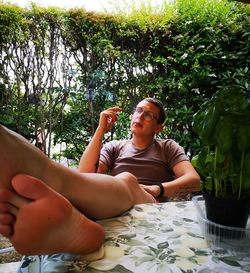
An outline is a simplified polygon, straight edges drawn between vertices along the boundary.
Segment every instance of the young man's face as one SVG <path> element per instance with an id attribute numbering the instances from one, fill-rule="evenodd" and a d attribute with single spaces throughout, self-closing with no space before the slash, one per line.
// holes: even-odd
<path id="1" fill-rule="evenodd" d="M 153 103 L 145 101 L 142 101 L 137 105 L 132 117 L 131 124 L 131 132 L 134 134 L 141 134 L 145 136 L 150 135 L 148 136 L 152 136 L 157 133 L 158 133 L 162 130 L 163 126 L 162 124 L 158 124 L 158 120 L 160 115 L 160 110 Z"/>

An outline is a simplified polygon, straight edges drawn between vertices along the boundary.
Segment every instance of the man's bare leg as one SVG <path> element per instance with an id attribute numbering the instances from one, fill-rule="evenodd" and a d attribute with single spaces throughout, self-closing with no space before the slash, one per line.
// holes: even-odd
<path id="1" fill-rule="evenodd" d="M 8 237 L 15 247 L 16 250 L 22 254 L 27 255 L 48 254 L 64 252 L 69 252 L 77 254 L 86 254 L 98 250 L 102 245 L 104 238 L 104 232 L 101 226 L 87 218 L 72 206 L 69 201 L 50 188 L 44 183 L 37 179 L 26 175 L 17 175 L 12 180 L 12 185 L 16 193 L 7 189 L 0 189 L 0 214 L 2 221 L 0 225 L 0 233 Z"/>
<path id="2" fill-rule="evenodd" d="M 10 182 L 13 176 L 19 173 L 27 174 L 40 179 L 57 192 L 65 197 L 86 216 L 97 219 L 112 217 L 120 214 L 127 210 L 136 204 L 143 203 L 156 202 L 153 197 L 139 186 L 135 177 L 128 173 L 123 173 L 115 177 L 99 174 L 83 174 L 65 167 L 47 158 L 40 150 L 36 148 L 21 136 L 9 130 L 4 127 L 0 126 L 0 187 L 11 188 Z"/>

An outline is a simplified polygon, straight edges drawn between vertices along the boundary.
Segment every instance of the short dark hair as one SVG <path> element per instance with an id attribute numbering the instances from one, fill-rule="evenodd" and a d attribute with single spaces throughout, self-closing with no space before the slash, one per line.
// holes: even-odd
<path id="1" fill-rule="evenodd" d="M 158 119 L 158 123 L 161 124 L 163 124 L 165 121 L 167 114 L 166 116 L 166 112 L 162 103 L 162 102 L 157 99 L 152 97 L 149 97 L 144 99 L 141 101 L 146 101 L 151 103 L 155 105 L 159 110 L 160 111 L 160 115 Z"/>

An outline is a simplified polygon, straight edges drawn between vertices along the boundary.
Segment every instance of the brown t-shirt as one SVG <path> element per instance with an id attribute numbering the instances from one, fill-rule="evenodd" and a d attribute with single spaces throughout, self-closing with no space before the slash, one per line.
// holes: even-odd
<path id="1" fill-rule="evenodd" d="M 173 140 L 169 139 L 155 139 L 152 145 L 143 150 L 138 149 L 133 145 L 131 140 L 112 141 L 104 145 L 101 151 L 100 159 L 108 168 L 110 175 L 116 175 L 123 172 L 129 172 L 136 176 L 139 182 L 140 183 L 150 185 L 173 180 L 174 176 L 173 169 L 174 165 L 180 162 L 189 160 L 185 154 L 184 149 Z"/>

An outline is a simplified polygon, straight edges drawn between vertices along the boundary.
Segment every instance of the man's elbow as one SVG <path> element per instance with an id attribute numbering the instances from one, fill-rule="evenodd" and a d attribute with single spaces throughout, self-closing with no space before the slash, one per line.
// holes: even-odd
<path id="1" fill-rule="evenodd" d="M 200 191 L 200 189 L 201 179 L 198 173 L 196 173 L 193 177 L 192 182 L 193 180 L 194 190 L 196 192 Z"/>

